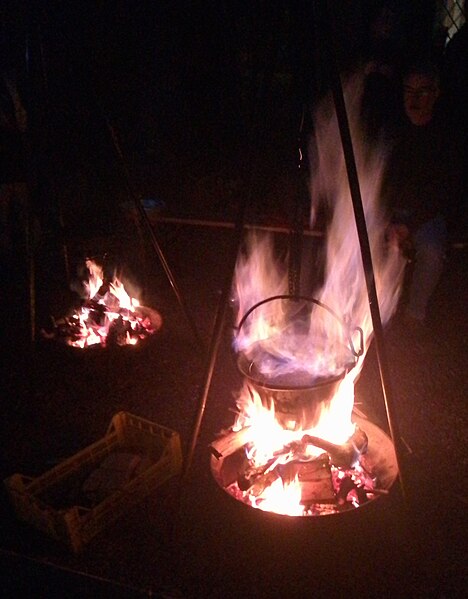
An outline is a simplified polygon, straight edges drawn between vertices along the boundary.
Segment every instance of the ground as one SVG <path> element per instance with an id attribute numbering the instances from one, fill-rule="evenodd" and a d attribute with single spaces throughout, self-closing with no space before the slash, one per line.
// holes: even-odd
<path id="1" fill-rule="evenodd" d="M 5 583 L 11 596 L 50 596 L 56 588 L 67 588 L 66 596 L 143 596 L 151 592 L 160 597 L 293 597 L 311 593 L 317 596 L 372 596 L 459 597 L 465 582 L 466 453 L 464 440 L 466 431 L 466 320 L 464 309 L 466 263 L 463 249 L 451 251 L 445 273 L 433 303 L 427 331 L 414 334 L 395 322 L 386 332 L 386 349 L 392 384 L 391 405 L 407 450 L 402 457 L 402 476 L 390 498 L 379 499 L 371 509 L 360 508 L 352 519 L 327 517 L 324 522 L 276 520 L 238 504 L 217 486 L 211 474 L 208 446 L 220 430 L 231 424 L 233 397 L 241 382 L 232 353 L 229 308 L 224 325 L 193 459 L 184 477 L 153 493 L 93 539 L 78 556 L 17 519 L 3 493 L 2 500 L 2 560 L 7 565 Z M 207 355 L 219 302 L 228 279 L 233 232 L 223 228 L 161 224 L 154 228 L 190 314 L 184 312 L 149 242 L 142 248 L 137 234 L 120 251 L 147 262 L 148 279 L 142 283 L 147 303 L 159 311 L 165 320 L 161 331 L 140 348 L 74 350 L 40 337 L 29 347 L 10 338 L 3 376 L 2 478 L 17 472 L 34 477 L 103 436 L 113 415 L 122 409 L 178 431 L 187 457 L 195 429 L 195 422 L 210 368 Z M 356 407 L 386 431 L 388 427 L 376 352 L 372 344 L 356 389 Z M 69 296 L 65 286 L 60 290 L 60 277 L 47 277 L 52 270 L 43 262 L 38 265 L 38 306 L 58 311 Z M 102 244 L 120 244 L 114 239 L 91 240 L 87 243 Z M 9 322 L 10 335 L 15 333 L 15 324 Z M 194 338 L 193 324 L 200 338 Z"/>

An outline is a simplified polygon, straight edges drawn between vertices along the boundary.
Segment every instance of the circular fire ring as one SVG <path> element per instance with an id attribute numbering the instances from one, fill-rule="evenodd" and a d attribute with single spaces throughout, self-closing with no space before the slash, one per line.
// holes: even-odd
<path id="1" fill-rule="evenodd" d="M 363 509 L 381 497 L 388 495 L 398 475 L 398 468 L 395 450 L 390 437 L 376 425 L 366 419 L 356 417 L 353 422 L 368 436 L 368 450 L 359 457 L 359 463 L 362 468 L 375 479 L 375 484 L 368 494 L 368 501 L 357 506 L 349 504 L 342 506 L 336 505 L 336 509 L 322 509 L 308 510 L 298 517 L 312 518 L 317 517 L 334 516 Z M 234 453 L 225 457 L 221 456 L 219 459 L 212 454 L 211 459 L 211 472 L 218 486 L 232 499 L 246 506 L 261 511 L 260 506 L 253 506 L 249 500 L 248 496 L 243 497 L 236 483 L 240 462 L 241 449 Z M 278 517 L 295 518 L 298 516 L 291 516 L 271 511 L 263 510 Z"/>

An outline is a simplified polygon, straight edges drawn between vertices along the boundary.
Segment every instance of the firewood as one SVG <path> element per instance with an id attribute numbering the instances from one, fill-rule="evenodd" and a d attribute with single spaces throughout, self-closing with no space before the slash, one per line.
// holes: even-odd
<path id="1" fill-rule="evenodd" d="M 304 444 L 310 444 L 322 449 L 328 453 L 333 464 L 339 467 L 350 467 L 354 464 L 361 454 L 367 452 L 368 441 L 367 436 L 361 429 L 357 428 L 355 432 L 347 442 L 341 445 L 338 445 L 317 437 L 308 435 L 303 435 L 301 442 Z"/>
<path id="2" fill-rule="evenodd" d="M 210 448 L 212 453 L 217 459 L 228 456 L 246 444 L 252 441 L 253 432 L 250 426 L 248 426 L 236 431 L 230 431 L 230 432 L 211 443 Z"/>
<path id="3" fill-rule="evenodd" d="M 258 497 L 272 484 L 280 477 L 276 467 L 275 469 L 264 474 L 258 477 L 250 488 L 249 490 L 249 494 Z"/>
<path id="4" fill-rule="evenodd" d="M 291 482 L 297 477 L 301 487 L 301 504 L 308 506 L 319 503 L 334 504 L 336 500 L 334 492 L 330 467 L 328 457 L 324 455 L 308 462 L 289 462 L 279 468 L 283 482 L 287 483 Z"/>

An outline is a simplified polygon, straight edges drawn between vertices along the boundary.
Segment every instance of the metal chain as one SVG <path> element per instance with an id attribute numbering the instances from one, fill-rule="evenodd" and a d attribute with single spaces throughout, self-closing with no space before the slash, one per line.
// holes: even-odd
<path id="1" fill-rule="evenodd" d="M 304 204 L 302 194 L 302 188 L 296 189 L 294 217 L 289 237 L 289 268 L 288 272 L 289 290 L 289 294 L 293 296 L 299 296 L 301 292 L 300 286 L 302 255 L 304 220 Z M 302 149 L 303 143 L 303 134 L 306 106 L 303 105 L 299 130 L 298 135 L 298 167 L 299 175 L 302 176 L 304 154 Z"/>

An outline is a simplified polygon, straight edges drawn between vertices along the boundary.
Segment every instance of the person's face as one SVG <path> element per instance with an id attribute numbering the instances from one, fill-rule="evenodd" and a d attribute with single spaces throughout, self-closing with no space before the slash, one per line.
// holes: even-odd
<path id="1" fill-rule="evenodd" d="M 411 123 L 417 126 L 423 126 L 427 124 L 431 121 L 433 115 L 435 104 L 439 96 L 439 86 L 430 76 L 422 74 L 411 74 L 404 80 L 404 104 L 405 112 Z"/>

